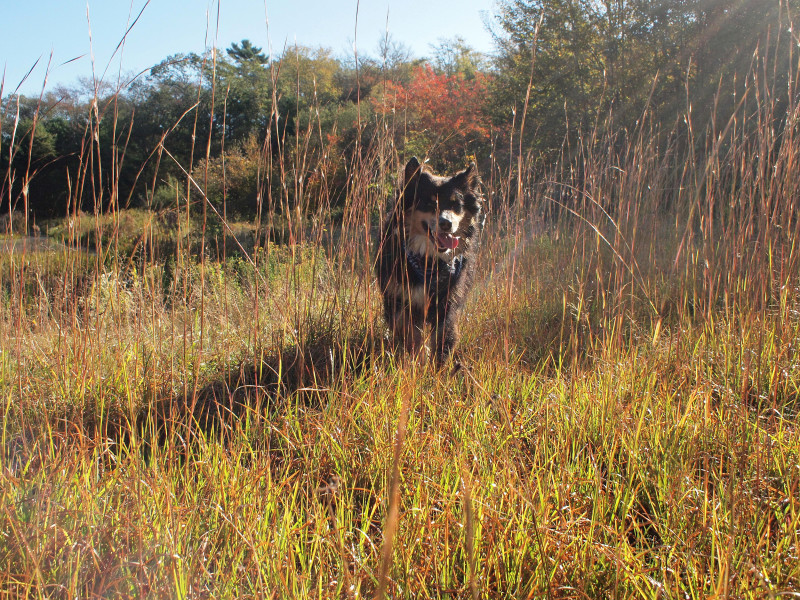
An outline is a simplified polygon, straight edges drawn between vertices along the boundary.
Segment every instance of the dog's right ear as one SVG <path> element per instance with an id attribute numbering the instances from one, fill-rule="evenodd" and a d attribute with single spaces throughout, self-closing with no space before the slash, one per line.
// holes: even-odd
<path id="1" fill-rule="evenodd" d="M 459 186 L 466 190 L 472 191 L 476 191 L 481 181 L 477 171 L 477 167 L 474 161 L 469 164 L 468 167 L 454 176 L 454 179 Z"/>
<path id="2" fill-rule="evenodd" d="M 418 177 L 421 171 L 421 165 L 419 161 L 416 157 L 412 157 L 408 162 L 405 167 L 404 176 L 404 185 L 407 189 L 414 179 Z"/>

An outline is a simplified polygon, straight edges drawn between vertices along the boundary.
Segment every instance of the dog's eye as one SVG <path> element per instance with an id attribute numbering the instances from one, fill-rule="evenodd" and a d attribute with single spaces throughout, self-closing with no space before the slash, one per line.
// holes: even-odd
<path id="1" fill-rule="evenodd" d="M 447 202 L 441 203 L 439 207 L 440 211 L 449 211 L 456 214 L 461 214 L 463 211 L 463 206 L 460 202 L 456 201 L 449 201 Z"/>
<path id="2" fill-rule="evenodd" d="M 460 192 L 456 191 L 448 200 L 442 208 L 442 210 L 449 210 L 457 214 L 461 214 L 464 208 L 463 204 L 464 198 Z"/>

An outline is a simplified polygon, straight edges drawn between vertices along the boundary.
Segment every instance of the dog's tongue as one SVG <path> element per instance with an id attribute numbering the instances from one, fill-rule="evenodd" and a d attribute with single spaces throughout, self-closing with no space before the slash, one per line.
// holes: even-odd
<path id="1" fill-rule="evenodd" d="M 458 246 L 459 240 L 455 237 L 450 234 L 439 233 L 436 237 L 437 244 L 441 248 L 450 249 L 454 249 Z"/>

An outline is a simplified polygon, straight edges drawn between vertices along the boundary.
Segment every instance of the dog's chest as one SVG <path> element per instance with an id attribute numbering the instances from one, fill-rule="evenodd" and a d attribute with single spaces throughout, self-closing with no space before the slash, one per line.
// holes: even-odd
<path id="1" fill-rule="evenodd" d="M 459 280 L 465 260 L 463 256 L 454 257 L 449 263 L 439 259 L 431 259 L 409 252 L 405 252 L 405 270 L 408 281 L 414 285 L 423 286 L 433 291 L 438 290 L 447 290 Z"/>
<path id="2" fill-rule="evenodd" d="M 441 302 L 446 302 L 451 293 L 457 285 L 462 273 L 465 259 L 461 256 L 455 258 L 449 263 L 439 259 L 429 260 L 413 254 L 406 254 L 401 261 L 405 283 L 403 296 L 411 305 L 422 307 Z"/>

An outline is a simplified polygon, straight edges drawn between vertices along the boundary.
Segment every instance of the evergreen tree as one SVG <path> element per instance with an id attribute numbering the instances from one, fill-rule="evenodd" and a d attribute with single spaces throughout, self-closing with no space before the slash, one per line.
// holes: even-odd
<path id="1" fill-rule="evenodd" d="M 269 60 L 267 56 L 262 52 L 262 48 L 253 46 L 249 39 L 243 39 L 240 44 L 232 43 L 231 47 L 226 50 L 228 56 L 240 65 L 251 63 L 262 65 L 267 64 Z"/>

